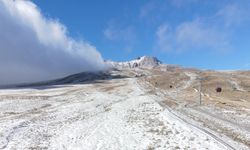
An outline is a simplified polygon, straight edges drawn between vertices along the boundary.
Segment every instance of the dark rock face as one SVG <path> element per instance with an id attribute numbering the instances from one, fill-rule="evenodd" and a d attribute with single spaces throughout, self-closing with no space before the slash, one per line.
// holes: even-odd
<path id="1" fill-rule="evenodd" d="M 134 63 L 132 67 L 133 68 L 139 67 L 138 66 L 138 64 L 136 63 Z"/>

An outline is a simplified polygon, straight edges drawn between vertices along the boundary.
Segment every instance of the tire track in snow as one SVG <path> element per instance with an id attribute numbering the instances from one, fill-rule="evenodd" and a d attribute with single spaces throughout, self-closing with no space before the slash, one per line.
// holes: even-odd
<path id="1" fill-rule="evenodd" d="M 175 118 L 180 121 L 190 126 L 195 128 L 200 131 L 208 135 L 217 141 L 222 144 L 226 147 L 232 150 L 238 150 L 235 148 L 231 145 L 222 139 L 218 136 L 214 134 L 210 131 L 209 131 L 206 129 L 194 124 L 187 120 L 182 117 L 181 117 L 175 113 L 167 106 L 166 105 L 166 104 L 159 102 L 162 106 L 166 107 L 166 109 L 168 112 L 169 113 Z"/>

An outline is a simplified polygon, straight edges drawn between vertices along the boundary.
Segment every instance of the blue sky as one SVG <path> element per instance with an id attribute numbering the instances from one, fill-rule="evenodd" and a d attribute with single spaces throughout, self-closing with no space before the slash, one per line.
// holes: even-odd
<path id="1" fill-rule="evenodd" d="M 204 69 L 218 69 L 222 70 L 237 69 L 250 69 L 250 1 L 248 0 L 186 0 L 128 0 L 124 1 L 110 0 L 101 1 L 93 0 L 76 0 L 72 1 L 66 0 L 55 1 L 43 0 L 32 0 L 41 10 L 43 14 L 49 18 L 57 19 L 66 26 L 70 36 L 76 39 L 83 39 L 91 43 L 102 54 L 103 58 L 118 61 L 130 60 L 138 56 L 145 55 L 156 56 L 165 63 L 172 64 L 178 64 L 189 67 L 196 67 Z"/>

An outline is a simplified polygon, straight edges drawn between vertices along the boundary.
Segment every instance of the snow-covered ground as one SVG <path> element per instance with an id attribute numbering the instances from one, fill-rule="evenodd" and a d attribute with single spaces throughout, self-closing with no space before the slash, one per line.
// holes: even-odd
<path id="1" fill-rule="evenodd" d="M 149 94 L 138 82 L 137 78 L 127 78 L 125 79 L 118 79 L 91 84 L 84 84 L 63 86 L 41 89 L 27 89 L 5 90 L 0 90 L 0 149 L 84 149 L 88 150 L 103 149 L 111 150 L 124 149 L 193 149 L 209 149 L 213 150 L 224 149 L 231 149 L 221 143 L 208 134 L 186 123 L 175 116 L 167 109 L 158 104 L 160 97 Z"/>

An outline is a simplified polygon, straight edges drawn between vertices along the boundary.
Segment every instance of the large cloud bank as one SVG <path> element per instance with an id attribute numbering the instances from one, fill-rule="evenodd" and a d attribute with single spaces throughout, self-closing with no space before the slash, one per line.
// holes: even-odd
<path id="1" fill-rule="evenodd" d="M 13 84 L 20 83 L 41 81 L 65 76 L 71 74 L 86 71 L 95 71 L 105 69 L 105 66 L 102 58 L 99 52 L 90 44 L 84 41 L 76 41 L 68 36 L 66 27 L 56 20 L 44 17 L 38 7 L 30 1 L 16 0 L 0 0 L 0 85 Z"/>

